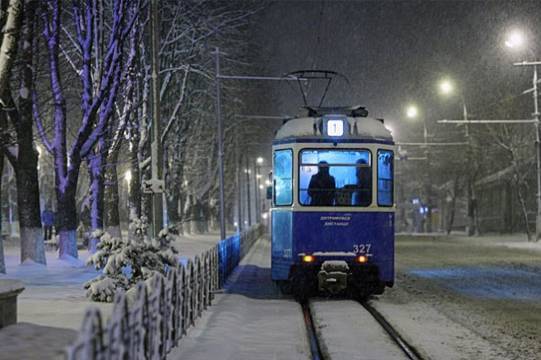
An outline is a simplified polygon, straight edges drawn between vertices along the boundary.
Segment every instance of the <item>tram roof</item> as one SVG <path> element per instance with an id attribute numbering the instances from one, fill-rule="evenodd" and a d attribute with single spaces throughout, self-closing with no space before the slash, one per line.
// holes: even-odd
<path id="1" fill-rule="evenodd" d="M 307 117 L 290 119 L 279 128 L 275 136 L 274 141 L 293 140 L 299 139 L 314 140 L 319 140 L 330 139 L 347 142 L 349 140 L 358 140 L 393 143 L 393 138 L 391 133 L 384 125 L 383 120 L 367 117 L 343 117 L 349 124 L 349 130 L 339 138 L 332 138 L 326 135 L 322 131 L 322 127 L 323 117 Z"/>

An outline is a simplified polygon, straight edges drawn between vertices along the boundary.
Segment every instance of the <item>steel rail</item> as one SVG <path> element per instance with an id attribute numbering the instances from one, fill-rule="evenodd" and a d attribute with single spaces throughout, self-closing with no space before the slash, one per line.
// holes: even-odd
<path id="1" fill-rule="evenodd" d="M 321 351 L 319 341 L 317 337 L 312 315 L 310 309 L 308 301 L 301 303 L 302 310 L 307 332 L 312 358 L 312 360 L 321 360 L 325 359 Z"/>
<path id="2" fill-rule="evenodd" d="M 369 304 L 365 301 L 359 302 L 373 317 L 382 327 L 387 333 L 390 337 L 399 347 L 410 360 L 424 360 L 423 356 L 419 353 L 417 349 L 408 343 L 392 325 L 386 320 L 382 314 Z"/>

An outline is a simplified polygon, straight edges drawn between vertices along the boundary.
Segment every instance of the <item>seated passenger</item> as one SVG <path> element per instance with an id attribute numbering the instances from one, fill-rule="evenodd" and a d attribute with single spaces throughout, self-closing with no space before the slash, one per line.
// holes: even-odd
<path id="1" fill-rule="evenodd" d="M 353 205 L 366 206 L 370 205 L 372 198 L 372 180 L 371 167 L 367 166 L 367 161 L 364 159 L 359 159 L 356 163 L 362 166 L 357 166 L 356 171 L 357 183 L 356 190 L 353 196 L 352 203 Z"/>
<path id="2" fill-rule="evenodd" d="M 329 174 L 329 169 L 327 161 L 320 161 L 318 165 L 318 173 L 312 176 L 309 185 L 308 190 L 308 194 L 311 199 L 310 205 L 327 206 L 332 206 L 334 202 L 335 188 L 335 181 L 334 177 Z"/>

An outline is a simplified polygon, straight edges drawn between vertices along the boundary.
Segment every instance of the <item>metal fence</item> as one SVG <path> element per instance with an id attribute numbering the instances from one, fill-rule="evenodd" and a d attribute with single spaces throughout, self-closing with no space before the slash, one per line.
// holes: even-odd
<path id="1" fill-rule="evenodd" d="M 104 324 L 100 310 L 94 306 L 86 310 L 82 326 L 74 343 L 65 350 L 67 360 L 164 359 L 169 351 L 178 344 L 180 339 L 186 334 L 187 330 L 211 303 L 213 299 L 213 292 L 223 286 L 224 282 L 255 241 L 263 232 L 262 226 L 257 225 L 244 232 L 220 241 L 216 246 L 188 261 L 185 266 L 180 265 L 168 272 L 166 278 L 159 273 L 144 282 L 138 283 L 135 289 L 127 292 L 120 290 L 115 294 L 113 311 L 108 323 Z"/>

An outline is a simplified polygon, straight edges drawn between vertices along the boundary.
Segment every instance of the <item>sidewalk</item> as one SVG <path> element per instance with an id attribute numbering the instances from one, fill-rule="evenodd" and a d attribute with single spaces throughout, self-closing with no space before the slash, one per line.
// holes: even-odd
<path id="1" fill-rule="evenodd" d="M 260 238 L 227 281 L 223 294 L 218 294 L 213 304 L 203 315 L 195 325 L 166 358 L 171 359 L 207 360 L 212 359 L 235 360 L 280 359 L 289 360 L 310 358 L 310 352 L 306 338 L 306 332 L 300 305 L 291 299 L 283 298 L 270 279 L 270 241 L 265 238 Z"/>

